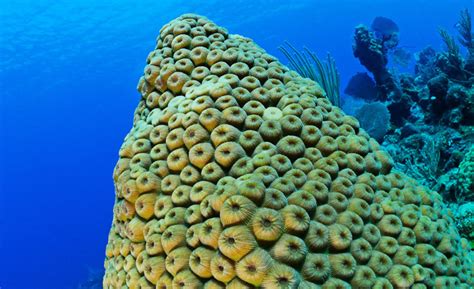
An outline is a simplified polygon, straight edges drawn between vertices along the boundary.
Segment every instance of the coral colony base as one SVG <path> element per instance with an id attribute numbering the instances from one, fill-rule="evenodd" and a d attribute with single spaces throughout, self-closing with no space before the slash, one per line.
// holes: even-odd
<path id="1" fill-rule="evenodd" d="M 473 288 L 472 254 L 466 240 L 460 237 L 438 193 L 420 185 L 414 180 L 392 170 L 392 160 L 359 125 L 358 121 L 331 104 L 318 84 L 291 71 L 247 38 L 231 34 L 204 17 L 188 14 L 171 21 L 161 29 L 156 48 L 147 58 L 147 65 L 138 86 L 142 98 L 135 112 L 133 126 L 119 152 L 120 157 L 114 172 L 116 199 L 113 222 L 106 251 L 104 288 L 429 288 Z"/>

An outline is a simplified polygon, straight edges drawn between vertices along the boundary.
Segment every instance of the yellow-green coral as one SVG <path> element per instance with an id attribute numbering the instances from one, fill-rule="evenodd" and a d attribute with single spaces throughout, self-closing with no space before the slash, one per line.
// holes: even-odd
<path id="1" fill-rule="evenodd" d="M 247 38 L 232 34 L 203 17 L 189 14 L 173 20 L 161 29 L 155 50 L 149 54 L 144 75 L 137 86 L 142 98 L 135 112 L 133 127 L 119 152 L 120 158 L 114 172 L 116 199 L 113 221 L 106 250 L 104 288 L 361 288 L 463 288 L 472 286 L 472 259 L 466 241 L 459 237 L 439 195 L 401 174 L 392 172 L 392 160 L 352 117 L 347 116 L 327 100 L 319 85 L 291 71 Z"/>

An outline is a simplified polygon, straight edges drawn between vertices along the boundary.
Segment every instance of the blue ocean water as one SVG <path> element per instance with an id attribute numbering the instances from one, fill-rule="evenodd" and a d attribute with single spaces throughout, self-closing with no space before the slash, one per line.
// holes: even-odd
<path id="1" fill-rule="evenodd" d="M 443 46 L 437 31 L 438 27 L 445 27 L 452 33 L 461 8 L 474 8 L 473 0 L 443 1 L 439 0 L 385 1 L 360 0 L 266 1 L 191 1 L 67 0 L 14 0 L 0 0 L 0 289 L 41 289 L 76 288 L 88 278 L 89 270 L 101 271 L 114 200 L 112 173 L 119 147 L 132 124 L 132 114 L 139 99 L 136 84 L 143 71 L 147 54 L 154 48 L 154 41 L 162 25 L 183 13 L 203 14 L 232 33 L 242 34 L 253 39 L 270 53 L 284 60 L 277 47 L 287 40 L 297 47 L 307 46 L 322 56 L 329 51 L 337 61 L 343 88 L 353 73 L 365 70 L 353 56 L 351 46 L 354 26 L 361 23 L 370 24 L 375 16 L 384 16 L 393 19 L 400 27 L 400 44 L 414 52 L 430 45 L 437 49 Z"/>

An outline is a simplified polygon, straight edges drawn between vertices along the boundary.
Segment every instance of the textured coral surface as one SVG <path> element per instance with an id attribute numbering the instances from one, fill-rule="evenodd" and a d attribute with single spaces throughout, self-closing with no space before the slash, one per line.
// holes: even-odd
<path id="1" fill-rule="evenodd" d="M 113 221 L 106 252 L 104 288 L 424 288 L 470 288 L 472 280 L 472 260 L 466 240 L 460 238 L 438 194 L 403 175 L 392 171 L 392 160 L 367 133 L 360 128 L 357 120 L 331 105 L 317 83 L 300 77 L 289 70 L 249 39 L 231 34 L 202 16 L 184 15 L 161 28 L 155 51 L 149 54 L 143 76 L 138 85 L 142 98 L 135 113 L 133 128 L 124 141 L 114 173 L 116 196 Z"/>

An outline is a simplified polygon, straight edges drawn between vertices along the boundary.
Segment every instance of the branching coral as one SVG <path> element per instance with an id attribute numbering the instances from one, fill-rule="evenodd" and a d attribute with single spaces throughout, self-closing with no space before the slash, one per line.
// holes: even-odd
<path id="1" fill-rule="evenodd" d="M 472 288 L 472 256 L 456 231 L 439 194 L 392 170 L 393 160 L 359 125 L 358 121 L 331 104 L 318 84 L 291 71 L 247 38 L 231 34 L 204 17 L 186 14 L 165 25 L 160 31 L 155 50 L 148 55 L 146 72 L 161 71 L 156 75 L 147 72 L 137 85 L 142 97 L 134 116 L 133 128 L 127 136 L 114 172 L 116 195 L 114 217 L 107 244 L 103 288 L 339 288 L 368 288 L 373 285 L 386 288 L 431 287 L 438 280 L 448 280 L 460 288 Z M 420 271 L 433 272 L 424 278 L 417 278 Z M 448 269 L 449 261 L 459 266 Z"/>
<path id="2" fill-rule="evenodd" d="M 469 87 L 473 80 L 471 80 L 474 76 L 474 35 L 472 31 L 472 25 L 471 16 L 468 10 L 466 9 L 461 11 L 460 15 L 460 19 L 456 26 L 459 34 L 458 40 L 462 46 L 466 48 L 468 52 L 467 58 L 464 60 L 461 54 L 459 45 L 456 43 L 455 38 L 448 33 L 445 29 L 441 28 L 439 30 L 440 35 L 446 45 L 447 49 L 446 53 L 443 54 L 438 57 L 438 66 L 442 72 L 446 74 L 453 81 L 463 85 Z"/>
<path id="3" fill-rule="evenodd" d="M 279 48 L 288 60 L 292 69 L 296 71 L 302 76 L 313 80 L 317 82 L 321 85 L 332 104 L 339 107 L 341 106 L 340 99 L 340 80 L 334 58 L 328 53 L 327 57 L 325 62 L 322 62 L 316 54 L 307 48 L 304 48 L 304 52 L 300 52 L 289 43 L 287 41 L 286 44 L 291 51 L 291 52 L 283 46 L 279 47 Z"/>
<path id="4" fill-rule="evenodd" d="M 463 59 L 460 53 L 460 49 L 453 36 L 452 36 L 444 29 L 440 27 L 439 32 L 442 39 L 445 44 L 447 49 L 446 53 L 439 56 L 437 60 L 438 64 L 438 67 L 454 81 L 462 83 L 466 80 L 466 74 L 463 68 Z"/>
<path id="5" fill-rule="evenodd" d="M 439 33 L 441 37 L 447 48 L 449 54 L 454 58 L 460 58 L 460 49 L 455 40 L 454 37 L 449 34 L 448 31 L 442 28 L 440 28 L 439 31 Z"/>
<path id="6" fill-rule="evenodd" d="M 458 36 L 458 40 L 463 46 L 467 48 L 470 54 L 474 54 L 474 35 L 472 30 L 472 26 L 471 15 L 468 9 L 465 9 L 460 12 L 460 19 L 457 26 L 456 27 L 460 35 Z"/>

